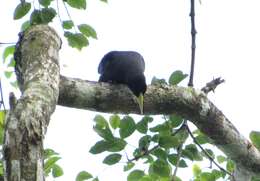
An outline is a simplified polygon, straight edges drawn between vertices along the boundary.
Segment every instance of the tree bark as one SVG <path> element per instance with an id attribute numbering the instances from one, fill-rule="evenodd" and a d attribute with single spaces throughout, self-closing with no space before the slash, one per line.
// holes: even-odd
<path id="1" fill-rule="evenodd" d="M 7 117 L 6 122 L 4 145 L 4 169 L 5 171 L 4 180 L 9 181 L 44 181 L 43 158 L 43 138 L 51 116 L 55 109 L 57 103 L 59 90 L 59 80 L 60 76 L 59 71 L 58 52 L 61 45 L 61 40 L 53 29 L 45 25 L 40 26 L 34 26 L 27 31 L 20 35 L 19 41 L 17 45 L 15 55 L 16 65 L 15 67 L 19 86 L 21 90 L 22 94 L 21 98 L 13 105 Z"/>
<path id="2" fill-rule="evenodd" d="M 177 114 L 192 122 L 206 135 L 213 140 L 214 144 L 236 163 L 237 171 L 237 176 L 241 173 L 249 173 L 250 177 L 253 175 L 260 176 L 260 154 L 256 147 L 249 142 L 235 127 L 225 116 L 206 96 L 203 92 L 192 88 L 187 88 L 167 85 L 153 86 L 149 85 L 147 91 L 144 96 L 144 114 L 154 115 L 163 114 Z M 62 75 L 60 85 L 60 90 L 58 104 L 63 106 L 109 113 L 117 113 L 128 114 L 130 113 L 139 114 L 138 105 L 135 98 L 127 87 L 123 85 L 114 85 L 106 83 L 102 83 L 64 77 Z"/>

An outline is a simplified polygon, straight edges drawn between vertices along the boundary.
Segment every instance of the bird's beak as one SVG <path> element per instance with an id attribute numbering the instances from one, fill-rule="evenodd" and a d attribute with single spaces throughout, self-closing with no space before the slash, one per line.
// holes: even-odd
<path id="1" fill-rule="evenodd" d="M 144 98 L 142 93 L 138 96 L 137 100 L 139 105 L 140 113 L 143 114 L 143 106 Z"/>

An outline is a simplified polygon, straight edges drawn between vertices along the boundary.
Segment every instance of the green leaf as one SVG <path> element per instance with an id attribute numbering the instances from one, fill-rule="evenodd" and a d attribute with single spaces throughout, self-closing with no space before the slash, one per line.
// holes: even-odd
<path id="1" fill-rule="evenodd" d="M 177 115 L 171 114 L 173 115 L 170 115 L 169 119 L 172 127 L 175 128 L 179 126 L 183 123 L 183 118 Z"/>
<path id="2" fill-rule="evenodd" d="M 223 155 L 218 155 L 217 158 L 218 163 L 220 163 L 220 164 L 226 161 L 227 161 L 226 157 L 222 156 Z"/>
<path id="3" fill-rule="evenodd" d="M 189 74 L 184 74 L 182 71 L 178 70 L 176 71 L 174 71 L 171 75 L 168 82 L 170 83 L 168 84 L 175 85 L 176 85 L 186 78 L 188 75 Z"/>
<path id="4" fill-rule="evenodd" d="M 142 137 L 139 139 L 139 149 L 145 151 L 147 151 L 149 147 L 151 140 L 151 136 L 150 135 L 146 135 Z"/>
<path id="5" fill-rule="evenodd" d="M 16 62 L 15 61 L 13 57 L 12 56 L 10 63 L 9 62 L 8 67 L 15 67 Z"/>
<path id="6" fill-rule="evenodd" d="M 62 27 L 65 29 L 69 30 L 70 28 L 71 30 L 74 25 L 73 21 L 69 20 L 65 21 L 62 22 Z"/>
<path id="7" fill-rule="evenodd" d="M 167 159 L 167 155 L 166 151 L 162 150 L 164 149 L 159 148 L 157 149 L 156 149 L 151 153 L 154 155 L 159 159 L 164 160 L 166 161 Z"/>
<path id="8" fill-rule="evenodd" d="M 233 161 L 229 159 L 227 162 L 226 169 L 230 172 L 232 173 L 234 171 L 235 167 L 235 165 Z"/>
<path id="9" fill-rule="evenodd" d="M 57 161 L 61 159 L 60 157 L 54 156 L 56 157 L 52 157 L 48 159 L 47 160 L 44 164 L 44 171 L 48 173 L 49 171 Z"/>
<path id="10" fill-rule="evenodd" d="M 208 143 L 209 143 L 213 142 L 206 136 L 201 134 L 195 137 L 195 138 L 200 145 Z"/>
<path id="11" fill-rule="evenodd" d="M 215 159 L 215 155 L 213 151 L 210 149 L 205 149 L 205 150 L 211 157 L 211 158 Z M 208 158 L 202 150 L 201 154 L 207 158 Z"/>
<path id="12" fill-rule="evenodd" d="M 0 128 L 3 128 L 4 126 L 5 119 L 6 113 L 4 110 L 1 110 L 0 113 Z"/>
<path id="13" fill-rule="evenodd" d="M 144 176 L 140 179 L 137 181 L 154 181 L 153 177 L 152 179 L 151 176 L 147 175 Z"/>
<path id="14" fill-rule="evenodd" d="M 56 13 L 55 9 L 51 8 L 44 8 L 41 10 L 34 10 L 31 15 L 30 20 L 31 25 L 42 24 L 47 24 L 52 21 L 54 17 L 55 17 L 57 13 Z"/>
<path id="15" fill-rule="evenodd" d="M 179 143 L 184 143 L 187 139 L 189 136 L 189 134 L 187 130 L 186 129 L 182 129 L 177 132 L 177 133 L 175 132 L 178 130 L 172 130 L 174 131 L 172 132 L 177 134 L 174 135 L 174 136 L 177 140 L 178 138 Z"/>
<path id="16" fill-rule="evenodd" d="M 169 177 L 171 173 L 171 168 L 167 162 L 163 160 L 159 159 L 157 160 L 153 163 L 150 165 L 149 170 L 149 174 L 155 174 L 160 176 L 161 177 Z"/>
<path id="17" fill-rule="evenodd" d="M 33 25 L 41 24 L 42 22 L 41 11 L 36 9 L 31 13 L 30 20 L 30 24 Z"/>
<path id="18" fill-rule="evenodd" d="M 23 3 L 18 4 L 15 9 L 13 17 L 14 21 L 15 20 L 19 19 L 23 17 L 30 11 L 31 7 L 31 3 L 25 2 L 21 2 Z"/>
<path id="19" fill-rule="evenodd" d="M 176 137 L 170 136 L 161 136 L 159 139 L 159 145 L 164 148 L 174 148 L 178 147 L 180 143 L 178 139 Z"/>
<path id="20" fill-rule="evenodd" d="M 108 151 L 113 152 L 117 152 L 121 151 L 125 148 L 126 144 L 127 144 L 125 140 L 118 138 L 114 138 L 113 141 L 109 141 L 111 145 L 111 146 L 108 150 Z"/>
<path id="21" fill-rule="evenodd" d="M 9 46 L 4 49 L 3 56 L 4 64 L 5 62 L 7 57 L 9 56 L 13 56 L 15 49 L 15 45 L 11 45 L 13 46 Z"/>
<path id="22" fill-rule="evenodd" d="M 182 155 L 185 156 L 187 158 L 188 158 L 193 161 L 193 160 L 197 161 L 201 161 L 203 159 L 201 155 L 196 146 L 197 145 L 191 144 L 188 145 L 186 145 L 184 150 L 183 148 Z"/>
<path id="23" fill-rule="evenodd" d="M 50 157 L 56 155 L 60 155 L 57 153 L 52 149 L 47 148 L 45 149 L 44 150 L 44 159 L 46 159 Z"/>
<path id="24" fill-rule="evenodd" d="M 193 175 L 196 177 L 201 174 L 202 171 L 201 170 L 200 166 L 196 164 L 194 164 L 192 168 Z"/>
<path id="25" fill-rule="evenodd" d="M 18 85 L 17 80 L 13 82 L 10 82 L 10 83 L 13 87 L 17 89 L 18 87 Z"/>
<path id="26" fill-rule="evenodd" d="M 249 136 L 250 138 L 250 139 L 257 149 L 260 149 L 260 132 L 258 131 L 251 131 Z"/>
<path id="27" fill-rule="evenodd" d="M 159 134 L 155 134 L 154 136 L 153 134 L 152 140 L 153 142 L 158 143 L 159 141 L 160 135 Z"/>
<path id="28" fill-rule="evenodd" d="M 21 31 L 23 31 L 27 30 L 30 26 L 30 21 L 28 20 L 24 22 L 21 26 Z"/>
<path id="29" fill-rule="evenodd" d="M 223 179 L 225 176 L 222 171 L 221 171 L 214 169 L 212 170 L 212 174 L 216 180 L 222 177 Z"/>
<path id="30" fill-rule="evenodd" d="M 9 79 L 9 77 L 10 79 L 13 73 L 13 71 L 5 71 L 4 73 L 5 77 Z"/>
<path id="31" fill-rule="evenodd" d="M 164 123 L 156 125 L 156 126 L 149 129 L 151 132 L 159 132 L 160 135 L 163 136 L 161 135 L 170 136 L 172 133 L 172 129 L 169 123 L 170 122 L 164 122 Z"/>
<path id="32" fill-rule="evenodd" d="M 204 172 L 202 173 L 201 173 L 200 177 L 201 181 L 216 181 L 216 180 L 213 174 L 212 174 L 208 172 Z"/>
<path id="33" fill-rule="evenodd" d="M 57 13 L 56 13 L 55 9 L 51 8 L 43 8 L 41 11 L 41 16 L 42 22 L 43 24 L 47 24 L 52 21 L 54 17 L 55 17 Z"/>
<path id="34" fill-rule="evenodd" d="M 69 32 L 65 32 L 64 35 L 67 39 L 70 46 L 74 48 L 78 48 L 76 49 L 80 50 L 84 47 L 88 46 L 89 44 L 88 40 L 84 35 L 80 33 L 76 33 L 74 34 Z"/>
<path id="35" fill-rule="evenodd" d="M 148 123 L 152 121 L 153 118 L 146 116 L 144 116 L 141 121 L 138 122 L 136 126 L 136 128 L 140 133 L 145 134 L 147 133 L 148 129 Z"/>
<path id="36" fill-rule="evenodd" d="M 62 176 L 64 174 L 63 171 L 63 170 L 59 165 L 55 164 L 54 164 L 52 168 L 52 175 L 54 178 Z"/>
<path id="37" fill-rule="evenodd" d="M 113 129 L 119 128 L 120 124 L 120 117 L 118 115 L 114 114 L 115 115 L 110 116 L 109 121 L 110 124 Z"/>
<path id="38" fill-rule="evenodd" d="M 117 138 L 112 139 L 114 140 L 108 141 L 103 140 L 96 142 L 97 143 L 93 146 L 92 146 L 89 152 L 93 154 L 97 154 L 101 153 L 105 151 L 116 152 L 120 151 L 124 149 L 126 145 L 126 142 L 124 140 Z"/>
<path id="39" fill-rule="evenodd" d="M 131 169 L 135 166 L 135 163 L 131 162 L 127 162 L 127 165 L 125 165 L 123 170 L 126 171 L 130 170 Z"/>
<path id="40" fill-rule="evenodd" d="M 81 171 L 81 173 L 80 171 L 76 177 L 76 181 L 82 181 L 87 180 L 91 178 L 93 178 L 93 176 L 89 173 L 85 171 Z"/>
<path id="41" fill-rule="evenodd" d="M 167 83 L 165 79 L 159 79 L 154 76 L 152 79 L 151 84 L 152 85 L 156 85 L 156 86 L 160 85 L 167 84 Z"/>
<path id="42" fill-rule="evenodd" d="M 4 110 L 1 110 L 0 113 L 0 145 L 2 145 L 4 140 L 4 125 L 6 113 Z"/>
<path id="43" fill-rule="evenodd" d="M 114 137 L 109 127 L 101 127 L 101 125 L 98 125 L 98 124 L 93 127 L 93 128 L 96 133 L 100 136 L 106 140 L 113 140 L 114 138 Z"/>
<path id="44" fill-rule="evenodd" d="M 154 162 L 154 160 L 152 156 L 150 155 L 146 155 L 142 157 L 142 159 L 146 159 L 146 162 L 145 160 L 144 164 L 149 163 L 150 164 Z"/>
<path id="45" fill-rule="evenodd" d="M 99 181 L 98 177 L 97 177 L 92 180 L 93 181 Z"/>
<path id="46" fill-rule="evenodd" d="M 182 181 L 178 176 L 174 176 L 174 181 Z"/>
<path id="47" fill-rule="evenodd" d="M 99 0 L 102 2 L 107 3 L 109 1 L 105 0 Z"/>
<path id="48" fill-rule="evenodd" d="M 93 37 L 91 38 L 97 39 L 97 34 L 95 30 L 94 31 L 94 27 L 93 29 L 90 25 L 84 24 L 82 24 L 78 26 L 78 28 L 82 34 L 83 33 L 85 36 L 89 37 Z"/>
<path id="49" fill-rule="evenodd" d="M 256 178 L 258 177 L 252 177 L 251 181 L 260 181 L 260 177 Z"/>
<path id="50" fill-rule="evenodd" d="M 108 165 L 112 165 L 117 163 L 121 160 L 122 156 L 121 154 L 115 153 L 116 154 L 111 154 L 104 158 L 106 159 L 103 160 L 103 164 L 104 163 Z"/>
<path id="51" fill-rule="evenodd" d="M 127 181 L 137 181 L 142 178 L 145 174 L 144 171 L 140 170 L 133 170 L 132 173 L 131 171 L 127 177 Z"/>
<path id="52" fill-rule="evenodd" d="M 94 121 L 96 122 L 96 124 L 103 128 L 109 127 L 107 120 L 101 115 L 97 115 L 94 117 Z"/>
<path id="53" fill-rule="evenodd" d="M 45 7 L 48 7 L 51 3 L 52 0 L 38 0 L 41 5 Z"/>
<path id="54" fill-rule="evenodd" d="M 171 164 L 175 166 L 176 166 L 177 162 L 178 155 L 176 154 L 170 154 L 169 156 L 168 154 L 168 159 Z M 187 167 L 187 166 L 186 162 L 182 159 L 180 159 L 178 166 L 178 167 L 183 168 Z"/>
<path id="55" fill-rule="evenodd" d="M 68 0 L 66 1 L 71 7 L 75 8 L 80 9 L 86 9 L 86 0 Z"/>
<path id="56" fill-rule="evenodd" d="M 136 127 L 134 120 L 129 116 L 125 116 L 120 122 L 120 128 L 119 133 L 121 138 L 125 138 L 128 137 L 135 131 Z"/>
<path id="57" fill-rule="evenodd" d="M 94 146 L 92 146 L 89 152 L 93 154 L 98 154 L 108 150 L 110 147 L 111 149 L 111 143 L 107 141 L 103 140 L 97 142 L 96 143 Z"/>

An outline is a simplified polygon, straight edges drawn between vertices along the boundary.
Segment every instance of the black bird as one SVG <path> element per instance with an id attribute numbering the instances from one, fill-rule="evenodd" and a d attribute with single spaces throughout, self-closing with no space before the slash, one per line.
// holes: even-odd
<path id="1" fill-rule="evenodd" d="M 98 68 L 98 73 L 101 74 L 99 80 L 99 82 L 107 82 L 121 84 L 126 84 L 137 98 L 141 114 L 143 114 L 143 96 L 146 91 L 147 88 L 144 74 L 145 64 L 143 57 L 138 53 L 133 51 L 111 51 L 104 56 L 101 61 Z"/>

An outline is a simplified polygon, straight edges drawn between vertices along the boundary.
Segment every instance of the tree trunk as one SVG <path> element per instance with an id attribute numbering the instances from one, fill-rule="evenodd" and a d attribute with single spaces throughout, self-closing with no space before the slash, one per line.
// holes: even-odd
<path id="1" fill-rule="evenodd" d="M 44 181 L 43 158 L 43 138 L 47 128 L 51 115 L 54 111 L 57 103 L 59 91 L 59 80 L 60 76 L 59 71 L 58 52 L 62 42 L 53 29 L 45 25 L 41 25 L 39 26 L 34 26 L 27 31 L 20 35 L 20 38 L 16 48 L 15 56 L 16 65 L 15 67 L 19 86 L 21 90 L 22 94 L 21 98 L 13 105 L 9 106 L 12 108 L 7 116 L 6 123 L 4 143 L 4 163 L 3 161 L 5 173 L 4 178 L 7 181 Z"/>

